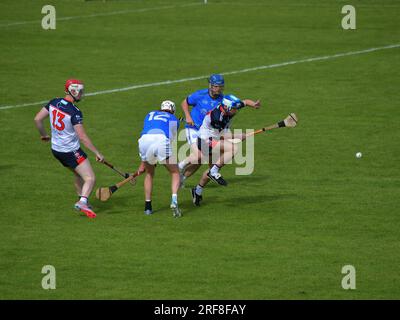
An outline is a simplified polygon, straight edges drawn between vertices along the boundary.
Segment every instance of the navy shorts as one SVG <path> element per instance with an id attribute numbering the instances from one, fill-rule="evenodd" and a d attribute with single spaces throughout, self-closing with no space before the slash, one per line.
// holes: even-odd
<path id="1" fill-rule="evenodd" d="M 59 152 L 52 149 L 52 152 L 56 159 L 57 159 L 64 165 L 62 166 L 68 167 L 74 169 L 80 164 L 86 160 L 84 159 L 88 159 L 86 154 L 83 150 L 79 148 L 78 150 L 71 152 L 63 153 L 65 152 Z"/>
<path id="2" fill-rule="evenodd" d="M 197 144 L 198 150 L 199 150 L 205 155 L 207 155 L 207 151 L 209 156 L 210 155 L 212 154 L 212 150 L 218 142 L 210 137 L 208 140 L 204 140 L 200 138 L 197 138 Z"/>

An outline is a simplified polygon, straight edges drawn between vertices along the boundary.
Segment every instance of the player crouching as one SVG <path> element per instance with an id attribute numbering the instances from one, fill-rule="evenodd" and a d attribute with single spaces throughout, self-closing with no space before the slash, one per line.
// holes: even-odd
<path id="1" fill-rule="evenodd" d="M 153 179 L 155 171 L 155 166 L 157 161 L 165 165 L 171 176 L 171 188 L 172 194 L 170 206 L 173 212 L 174 217 L 179 217 L 182 215 L 178 205 L 177 193 L 180 185 L 180 179 L 179 170 L 176 159 L 172 152 L 171 142 L 176 138 L 179 125 L 179 121 L 175 116 L 175 104 L 171 101 L 167 100 L 162 102 L 160 111 L 153 111 L 146 115 L 144 122 L 144 127 L 141 133 L 141 137 L 138 141 L 139 145 L 139 154 L 145 169 L 144 187 L 145 191 L 145 214 L 149 215 L 153 213 L 151 199 L 152 195 Z"/>
<path id="2" fill-rule="evenodd" d="M 246 135 L 237 133 L 234 137 L 229 130 L 232 119 L 239 110 L 245 106 L 241 100 L 232 95 L 226 95 L 223 99 L 221 104 L 206 115 L 199 130 L 199 136 L 197 140 L 197 150 L 192 152 L 191 155 L 180 163 L 180 169 L 183 171 L 187 165 L 202 162 L 207 156 L 210 169 L 208 169 L 204 172 L 197 186 L 191 190 L 192 192 L 193 203 L 198 207 L 202 198 L 202 193 L 203 189 L 210 179 L 220 185 L 227 186 L 227 182 L 222 176 L 219 171 L 222 166 L 232 160 L 237 151 L 237 146 L 225 138 L 237 138 L 244 140 Z"/>

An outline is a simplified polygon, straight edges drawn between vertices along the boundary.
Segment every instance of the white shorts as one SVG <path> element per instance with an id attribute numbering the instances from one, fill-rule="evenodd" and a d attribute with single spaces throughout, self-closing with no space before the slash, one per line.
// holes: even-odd
<path id="1" fill-rule="evenodd" d="M 139 146 L 139 154 L 142 161 L 145 161 L 151 164 L 155 164 L 158 160 L 160 162 L 165 160 L 172 155 L 172 148 L 169 139 L 165 135 L 161 134 L 145 134 L 138 140 Z"/>
<path id="2" fill-rule="evenodd" d="M 197 143 L 197 139 L 199 136 L 199 130 L 192 128 L 186 128 L 186 136 L 188 144 L 191 145 L 194 143 Z"/>

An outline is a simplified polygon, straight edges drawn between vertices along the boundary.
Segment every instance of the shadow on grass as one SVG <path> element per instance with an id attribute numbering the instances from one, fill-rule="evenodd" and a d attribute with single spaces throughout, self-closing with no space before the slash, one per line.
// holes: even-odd
<path id="1" fill-rule="evenodd" d="M 241 182 L 246 184 L 246 186 L 253 185 L 260 185 L 260 182 L 265 183 L 269 180 L 270 180 L 271 176 L 269 175 L 261 175 L 263 176 L 257 175 L 251 176 L 245 175 L 241 176 L 237 176 L 226 178 L 229 187 L 234 185 L 239 186 Z M 191 188 L 192 188 L 196 186 L 199 181 L 198 179 L 191 179 L 186 181 L 185 182 L 185 187 L 183 190 L 188 189 L 190 192 Z M 208 189 L 221 188 L 218 184 L 212 181 L 211 181 L 207 184 L 206 188 Z"/>
<path id="2" fill-rule="evenodd" d="M 0 165 L 0 170 L 7 170 L 12 169 L 16 166 L 14 165 L 6 164 L 8 165 Z"/>
<path id="3" fill-rule="evenodd" d="M 113 195 L 108 201 L 104 202 L 94 198 L 91 203 L 95 212 L 100 211 L 105 214 L 125 214 L 127 209 L 132 205 L 127 203 L 130 199 L 130 197 L 128 196 L 123 196 Z M 132 207 L 132 210 L 137 209 Z"/>
<path id="4" fill-rule="evenodd" d="M 211 196 L 209 201 L 212 201 L 212 203 L 222 203 L 229 207 L 242 207 L 247 205 L 251 205 L 263 203 L 293 199 L 299 199 L 299 196 L 296 194 L 269 194 L 259 194 L 250 195 L 244 196 L 238 196 L 227 198 L 217 197 L 219 198 L 213 198 Z"/>

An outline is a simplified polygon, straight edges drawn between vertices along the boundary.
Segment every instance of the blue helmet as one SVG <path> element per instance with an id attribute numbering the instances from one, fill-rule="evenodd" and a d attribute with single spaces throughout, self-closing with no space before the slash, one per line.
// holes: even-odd
<path id="1" fill-rule="evenodd" d="M 227 107 L 227 111 L 229 111 L 233 109 L 239 109 L 243 107 L 243 104 L 241 100 L 240 99 L 233 95 L 225 95 L 222 101 L 222 105 L 226 106 Z"/>
<path id="2" fill-rule="evenodd" d="M 218 74 L 214 74 L 209 77 L 208 81 L 210 85 L 223 86 L 224 84 L 224 79 L 222 75 Z"/>

